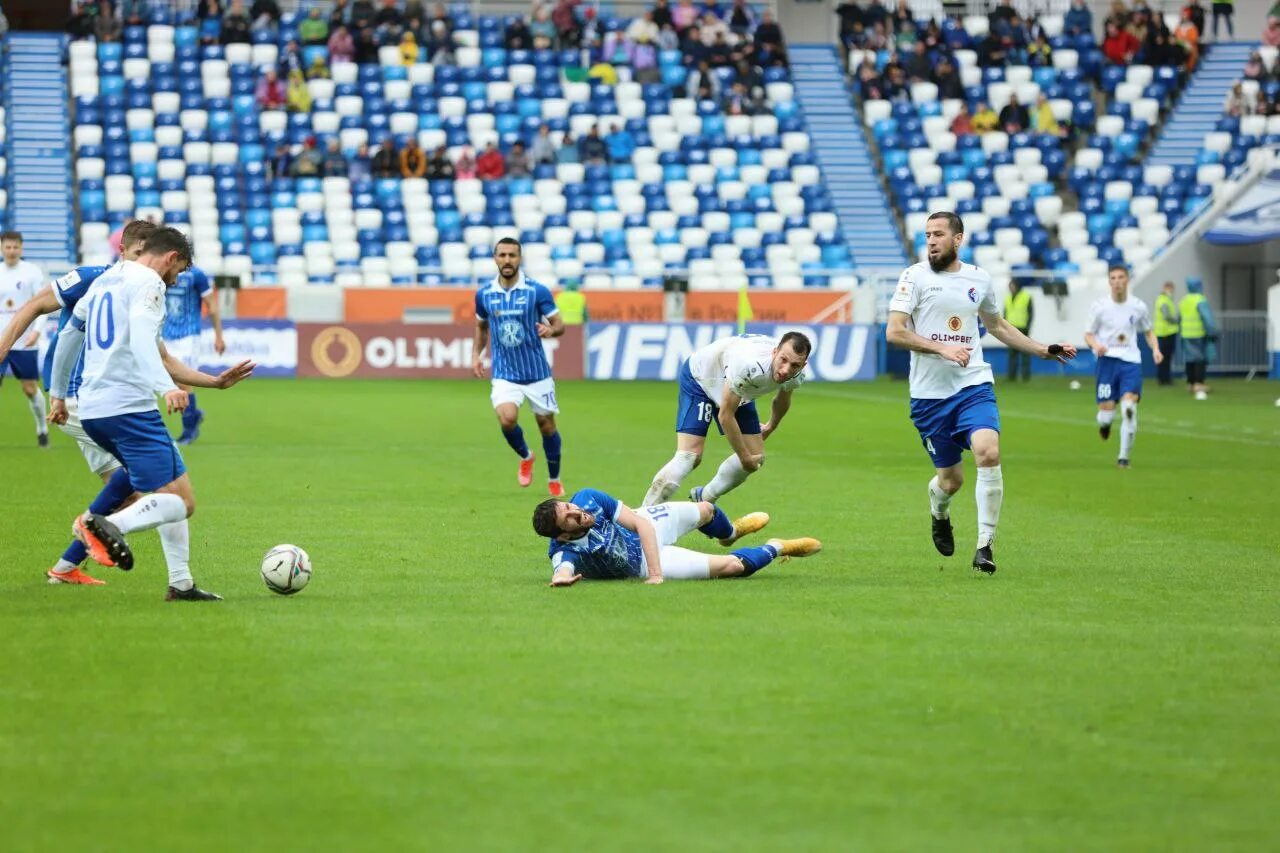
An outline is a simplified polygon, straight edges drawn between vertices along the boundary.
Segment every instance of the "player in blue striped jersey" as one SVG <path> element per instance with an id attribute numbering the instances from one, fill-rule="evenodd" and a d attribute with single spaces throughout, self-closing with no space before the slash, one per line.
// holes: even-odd
<path id="1" fill-rule="evenodd" d="M 495 245 L 494 258 L 499 274 L 476 292 L 475 301 L 476 327 L 473 350 L 473 373 L 480 379 L 485 375 L 483 360 L 487 348 L 492 350 L 491 400 L 505 439 L 520 458 L 518 481 L 523 488 L 531 484 L 535 457 L 529 449 L 518 422 L 519 407 L 527 399 L 542 436 L 549 476 L 548 489 L 552 496 L 561 496 L 565 493 L 560 481 L 561 441 L 555 417 L 558 412 L 554 381 L 542 340 L 564 335 L 565 328 L 551 293 L 547 287 L 525 277 L 520 268 L 522 247 L 516 239 L 503 238 Z"/>
<path id="2" fill-rule="evenodd" d="M 194 266 L 178 275 L 177 282 L 166 292 L 166 311 L 162 334 L 167 351 L 192 369 L 198 369 L 202 306 L 207 306 L 210 320 L 214 331 L 214 350 L 220 356 L 225 350 L 220 313 L 215 289 L 207 274 L 199 268 Z M 183 431 L 178 440 L 178 444 L 189 444 L 198 438 L 200 426 L 204 418 L 204 411 L 199 408 L 191 388 L 182 385 L 182 390 L 189 392 L 189 404 L 182 414 Z"/>

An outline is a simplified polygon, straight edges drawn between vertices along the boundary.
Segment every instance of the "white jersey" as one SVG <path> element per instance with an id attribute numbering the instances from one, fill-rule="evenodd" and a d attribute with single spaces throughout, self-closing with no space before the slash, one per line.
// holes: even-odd
<path id="1" fill-rule="evenodd" d="M 911 352 L 909 392 L 912 399 L 947 399 L 967 387 L 993 382 L 992 370 L 984 358 L 979 336 L 978 312 L 1002 315 L 1002 305 L 995 293 L 991 278 L 984 270 L 963 262 L 958 271 L 938 273 L 925 263 L 917 263 L 903 271 L 888 310 L 909 314 L 916 334 L 932 341 L 971 348 L 970 360 L 965 368 L 932 353 Z"/>
<path id="2" fill-rule="evenodd" d="M 1105 356 L 1136 364 L 1141 364 L 1141 355 L 1138 345 L 1138 336 L 1153 328 L 1151 315 L 1146 304 L 1138 298 L 1130 295 L 1125 302 L 1117 303 L 1109 296 L 1097 299 L 1090 308 L 1088 331 L 1102 344 L 1108 347 Z"/>
<path id="3" fill-rule="evenodd" d="M 79 413 L 82 420 L 101 418 L 156 409 L 156 395 L 177 388 L 164 368 L 158 343 L 165 314 L 165 284 L 156 272 L 134 261 L 123 261 L 102 274 L 75 307 L 73 317 L 84 329 L 84 363 L 82 383 L 79 390 Z"/>
<path id="4" fill-rule="evenodd" d="M 689 370 L 696 382 L 714 403 L 720 405 L 726 385 L 746 403 L 779 390 L 793 391 L 803 383 L 806 375 L 803 371 L 783 383 L 776 383 L 772 377 L 772 353 L 779 343 L 769 336 L 749 334 L 720 339 L 697 350 L 689 358 Z"/>
<path id="5" fill-rule="evenodd" d="M 19 260 L 17 264 L 11 267 L 6 263 L 0 262 L 0 328 L 5 327 L 13 318 L 21 306 L 34 297 L 41 287 L 44 279 L 43 271 L 31 262 Z M 29 346 L 25 346 L 25 340 L 37 324 L 33 324 L 24 330 L 12 347 L 13 351 L 38 350 L 39 342 Z"/>

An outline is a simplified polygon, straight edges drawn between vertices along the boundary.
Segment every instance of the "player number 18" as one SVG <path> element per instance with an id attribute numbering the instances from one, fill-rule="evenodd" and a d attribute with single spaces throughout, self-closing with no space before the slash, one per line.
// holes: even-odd
<path id="1" fill-rule="evenodd" d="M 710 423 L 714 409 L 713 404 L 706 402 L 700 402 L 698 405 L 698 419 L 705 423 Z"/>

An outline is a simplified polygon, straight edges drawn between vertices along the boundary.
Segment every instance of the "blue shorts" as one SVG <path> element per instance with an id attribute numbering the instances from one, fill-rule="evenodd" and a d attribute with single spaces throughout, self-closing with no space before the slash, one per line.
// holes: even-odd
<path id="1" fill-rule="evenodd" d="M 965 388 L 949 398 L 941 399 L 912 399 L 910 403 L 911 419 L 919 432 L 922 443 L 936 468 L 948 468 L 961 462 L 963 450 L 969 449 L 971 433 L 979 429 L 990 429 L 1000 432 L 1000 419 L 992 384 L 985 383 Z"/>
<path id="2" fill-rule="evenodd" d="M 93 441 L 117 459 L 126 469 L 134 489 L 140 492 L 151 492 L 171 483 L 183 475 L 186 470 L 182 456 L 167 429 L 158 410 L 82 420 L 83 429 Z"/>
<path id="3" fill-rule="evenodd" d="M 1097 402 L 1118 402 L 1124 394 L 1132 393 L 1140 397 L 1142 392 L 1142 374 L 1141 365 L 1103 355 L 1097 362 L 1097 373 L 1096 396 Z"/>
<path id="4" fill-rule="evenodd" d="M 4 361 L 0 362 L 0 381 L 8 369 L 18 380 L 35 380 L 40 378 L 37 350 L 21 350 L 19 351 L 11 351 Z"/>
<path id="5" fill-rule="evenodd" d="M 679 398 L 675 432 L 705 437 L 713 420 L 722 435 L 724 431 L 717 420 L 719 405 L 710 399 L 693 377 L 686 359 L 681 366 L 679 374 Z M 735 414 L 735 419 L 743 435 L 758 435 L 762 432 L 755 401 L 741 403 Z"/>

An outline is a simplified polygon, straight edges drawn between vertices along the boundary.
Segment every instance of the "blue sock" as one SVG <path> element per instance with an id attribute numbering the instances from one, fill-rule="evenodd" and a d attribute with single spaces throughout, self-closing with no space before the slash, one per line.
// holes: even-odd
<path id="1" fill-rule="evenodd" d="M 557 431 L 549 435 L 544 435 L 542 441 L 548 469 L 548 475 L 550 480 L 558 480 L 560 475 L 561 457 L 561 434 Z"/>
<path id="2" fill-rule="evenodd" d="M 192 430 L 196 428 L 198 418 L 200 413 L 197 406 L 195 393 L 189 394 L 188 406 L 182 413 L 181 417 L 184 430 Z"/>
<path id="3" fill-rule="evenodd" d="M 108 514 L 122 503 L 134 490 L 126 470 L 119 467 L 89 506 L 89 510 L 97 514 Z M 80 565 L 87 557 L 87 550 L 84 544 L 78 540 L 74 540 L 64 552 L 62 559 L 74 565 Z"/>
<path id="4" fill-rule="evenodd" d="M 725 513 L 718 507 L 714 507 L 714 514 L 712 519 L 706 524 L 697 529 L 705 535 L 714 539 L 726 539 L 734 536 L 734 527 Z"/>
<path id="5" fill-rule="evenodd" d="M 523 459 L 528 458 L 529 454 L 527 443 L 525 441 L 521 427 L 517 424 L 511 431 L 503 430 L 503 435 L 507 442 L 516 453 Z"/>
<path id="6" fill-rule="evenodd" d="M 776 548 L 770 545 L 743 548 L 733 551 L 732 554 L 742 560 L 746 568 L 743 576 L 748 577 L 764 568 L 778 556 Z"/>

